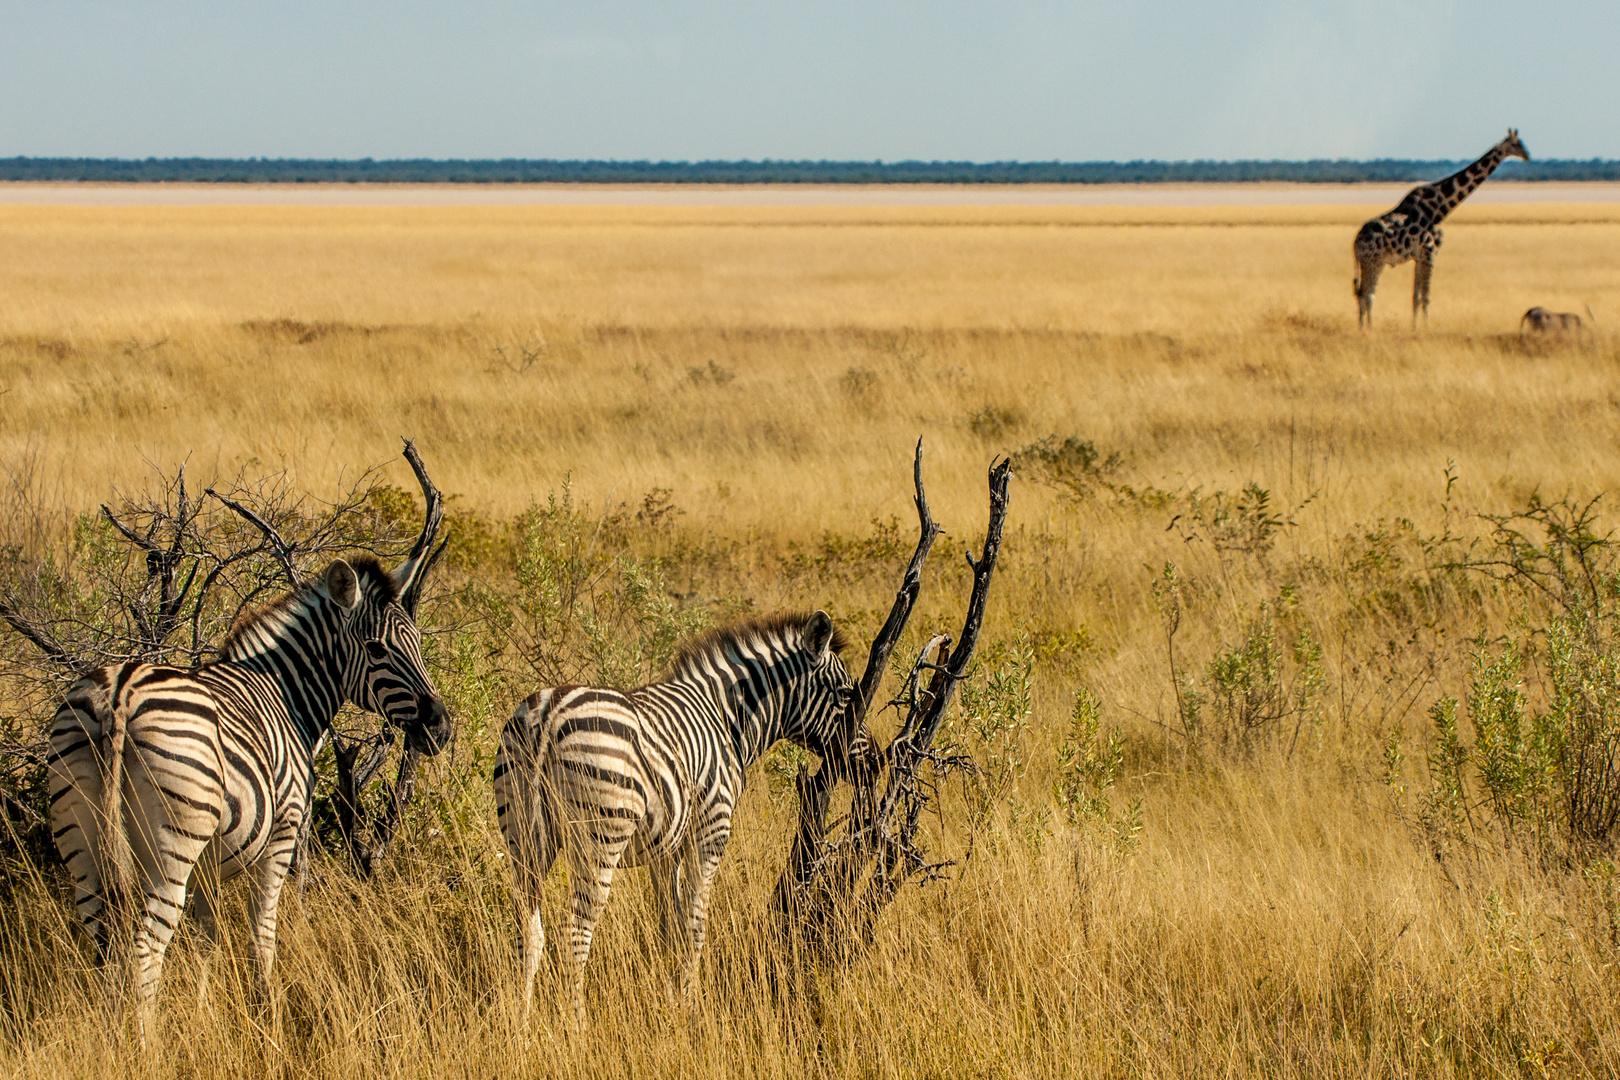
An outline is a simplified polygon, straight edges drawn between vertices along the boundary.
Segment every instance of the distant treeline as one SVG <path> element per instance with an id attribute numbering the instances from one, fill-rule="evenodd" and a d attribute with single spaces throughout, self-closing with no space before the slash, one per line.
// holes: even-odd
<path id="1" fill-rule="evenodd" d="M 141 160 L 121 159 L 18 157 L 0 160 L 0 181 L 48 181 L 270 183 L 870 183 L 1168 183 L 1289 181 L 1310 183 L 1423 181 L 1451 173 L 1467 162 L 1398 160 L 1046 162 L 718 161 L 684 162 L 565 160 L 372 160 L 151 158 Z M 1620 180 L 1620 160 L 1505 162 L 1496 178 L 1520 181 Z"/>

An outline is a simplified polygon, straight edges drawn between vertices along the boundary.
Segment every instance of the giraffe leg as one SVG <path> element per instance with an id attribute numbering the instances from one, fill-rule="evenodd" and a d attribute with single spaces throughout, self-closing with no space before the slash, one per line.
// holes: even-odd
<path id="1" fill-rule="evenodd" d="M 690 998 L 694 987 L 700 959 L 706 941 L 707 911 L 714 876 L 729 837 L 729 826 L 704 841 L 704 845 L 698 853 L 695 879 L 691 886 L 688 918 L 690 946 L 682 966 L 680 977 L 680 992 L 683 998 Z"/>
<path id="2" fill-rule="evenodd" d="M 1432 254 L 1420 253 L 1414 261 L 1413 308 L 1413 326 L 1416 330 L 1420 310 L 1425 326 L 1427 325 L 1430 284 L 1433 264 Z"/>
<path id="3" fill-rule="evenodd" d="M 577 1030 L 585 1029 L 584 993 L 584 971 L 591 949 L 594 933 L 607 899 L 612 879 L 632 835 L 623 818 L 582 822 L 576 829 L 575 842 L 568 845 L 572 898 L 569 929 L 570 959 L 567 982 L 571 1000 L 572 1017 Z"/>
<path id="4" fill-rule="evenodd" d="M 1373 298 L 1382 269 L 1382 263 L 1377 258 L 1359 259 L 1359 274 L 1355 284 L 1355 291 L 1358 301 L 1358 326 L 1371 327 Z"/>

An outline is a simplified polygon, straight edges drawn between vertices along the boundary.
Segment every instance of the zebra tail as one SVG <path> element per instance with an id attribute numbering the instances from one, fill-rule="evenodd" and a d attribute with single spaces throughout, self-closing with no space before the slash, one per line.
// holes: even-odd
<path id="1" fill-rule="evenodd" d="M 105 750 L 102 758 L 104 771 L 102 843 L 103 888 L 117 895 L 128 896 L 132 879 L 132 856 L 127 829 L 123 820 L 122 789 L 128 718 L 124 709 L 114 700 L 109 710 L 109 728 L 105 735 Z"/>
<path id="2" fill-rule="evenodd" d="M 536 854 L 532 846 L 539 833 L 549 822 L 549 778 L 547 774 L 554 751 L 554 741 L 547 734 L 545 720 L 550 705 L 551 690 L 536 693 L 519 704 L 502 732 L 495 779 L 503 835 L 514 858 L 513 871 L 519 881 L 533 873 Z"/>
<path id="3" fill-rule="evenodd" d="M 554 691 L 548 688 L 534 695 L 523 704 L 527 709 L 524 716 L 526 765 L 531 778 L 525 794 L 531 821 L 544 821 L 551 795 L 549 771 L 556 747 L 548 721 Z"/>

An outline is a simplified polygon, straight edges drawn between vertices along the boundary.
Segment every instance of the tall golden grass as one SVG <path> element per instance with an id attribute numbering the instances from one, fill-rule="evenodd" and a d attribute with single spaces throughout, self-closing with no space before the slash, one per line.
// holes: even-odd
<path id="1" fill-rule="evenodd" d="M 504 878 L 487 792 L 465 759 L 428 770 L 460 825 L 418 821 L 379 880 L 362 886 L 334 861 L 284 915 L 276 1015 L 255 1003 L 242 919 L 204 1003 L 186 938 L 171 952 L 159 1049 L 144 1058 L 108 1022 L 69 912 L 48 882 L 20 885 L 0 917 L 0 1067 L 21 1075 L 1156 1075 L 1611 1075 L 1620 1064 L 1612 879 L 1491 849 L 1437 867 L 1412 806 L 1383 781 L 1385 736 L 1403 724 L 1408 756 L 1399 784 L 1423 786 L 1423 710 L 1465 677 L 1465 636 L 1511 624 L 1511 605 L 1491 591 L 1402 600 L 1406 579 L 1351 558 L 1402 517 L 1438 529 L 1448 461 L 1458 474 L 1452 505 L 1486 512 L 1520 505 L 1533 491 L 1598 493 L 1619 481 L 1620 211 L 1608 206 L 1463 207 L 1447 228 L 1428 329 L 1412 332 L 1406 270 L 1385 275 L 1372 334 L 1355 329 L 1350 246 L 1358 209 L 570 209 L 0 208 L 0 463 L 43 465 L 48 499 L 81 511 L 186 460 L 193 479 L 281 470 L 320 493 L 414 436 L 457 513 L 503 521 L 563 482 L 598 510 L 663 487 L 683 513 L 651 547 L 725 552 L 680 562 L 681 591 L 736 607 L 824 606 L 860 633 L 875 630 L 900 566 L 794 572 L 791 556 L 909 515 L 909 447 L 922 434 L 931 499 L 948 532 L 928 576 L 919 623 L 950 630 L 965 591 L 959 553 L 984 523 L 984 469 L 993 454 L 1072 435 L 1122 457 L 1116 481 L 1148 496 L 1072 498 L 1028 470 L 1017 484 L 988 636 L 1041 643 L 1021 773 L 985 823 L 970 826 L 956 795 L 931 842 L 963 860 L 946 881 L 904 894 L 857 965 L 773 994 L 762 917 L 796 817 L 790 788 L 762 778 L 750 789 L 720 880 L 699 1001 L 668 1004 L 639 873 L 620 875 L 588 977 L 591 1030 L 574 1034 L 549 1007 L 522 1027 Z M 1189 614 L 1174 646 L 1191 674 L 1285 586 L 1323 647 L 1327 689 L 1303 735 L 1239 755 L 1195 754 L 1182 745 L 1153 577 L 1168 559 L 1183 568 Z M 1127 855 L 1051 809 L 1056 757 L 1076 684 L 1094 687 L 1127 743 L 1123 799 L 1143 799 L 1141 847 Z M 1216 551 L 1178 511 L 1254 481 L 1291 520 L 1269 552 Z M 1583 336 L 1521 339 L 1517 319 L 1533 303 L 1599 316 Z M 462 701 L 463 754 L 479 762 L 512 701 Z M 454 572 L 500 577 L 496 561 Z"/>

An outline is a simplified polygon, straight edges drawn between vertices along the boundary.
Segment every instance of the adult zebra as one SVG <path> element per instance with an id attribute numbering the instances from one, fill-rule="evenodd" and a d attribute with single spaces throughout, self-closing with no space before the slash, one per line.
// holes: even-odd
<path id="1" fill-rule="evenodd" d="M 648 864 L 653 873 L 664 940 L 676 944 L 673 924 L 684 892 L 690 941 L 679 977 L 682 994 L 689 992 L 705 941 L 708 895 L 731 830 L 731 819 L 749 765 L 781 737 L 796 742 L 841 770 L 870 743 L 865 724 L 850 732 L 851 701 L 858 692 L 839 655 L 846 641 L 825 612 L 746 619 L 705 633 L 681 647 L 668 680 L 623 693 L 598 687 L 566 686 L 544 689 L 521 702 L 503 732 L 493 774 L 499 821 L 510 857 L 524 973 L 524 1006 L 527 1013 L 545 937 L 540 911 L 543 882 L 560 849 L 567 853 L 573 892 L 570 921 L 572 1007 L 576 1024 L 584 1022 L 583 975 L 593 936 L 617 866 Z"/>
<path id="2" fill-rule="evenodd" d="M 344 701 L 381 714 L 404 731 L 410 745 L 430 756 L 450 737 L 450 717 L 426 670 L 414 615 L 431 550 L 431 529 L 425 529 L 411 557 L 391 573 L 372 558 L 334 561 L 324 573 L 238 621 L 221 646 L 221 659 L 190 671 L 163 665 L 128 663 L 94 670 L 71 688 L 52 725 L 48 788 L 56 843 L 74 879 L 76 908 L 104 963 L 110 963 L 115 921 L 133 921 L 129 950 L 139 1031 L 143 1041 L 150 1029 L 164 956 L 191 890 L 197 918 L 212 948 L 216 928 L 210 884 L 253 871 L 255 887 L 250 913 L 260 976 L 267 992 L 274 955 L 278 900 L 311 797 L 314 753 Z"/>

